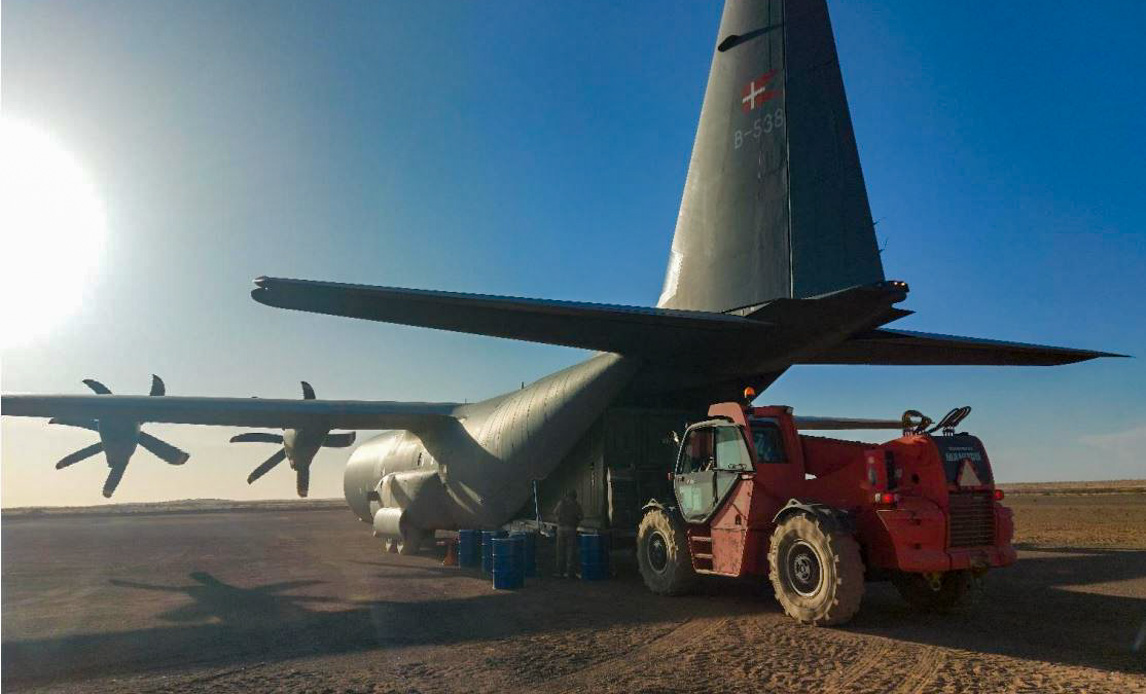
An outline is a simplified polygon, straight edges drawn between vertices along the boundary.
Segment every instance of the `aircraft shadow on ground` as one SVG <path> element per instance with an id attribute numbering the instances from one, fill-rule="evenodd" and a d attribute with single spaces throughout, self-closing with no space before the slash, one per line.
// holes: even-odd
<path id="1" fill-rule="evenodd" d="M 103 676 L 190 667 L 225 667 L 255 662 L 282 661 L 300 657 L 343 654 L 378 649 L 493 641 L 548 632 L 661 621 L 666 616 L 651 609 L 583 610 L 587 587 L 574 580 L 554 580 L 512 593 L 500 591 L 474 597 L 413 602 L 370 600 L 355 602 L 330 597 L 288 595 L 285 591 L 322 585 L 322 581 L 291 581 L 246 588 L 229 584 L 208 573 L 196 571 L 182 585 L 165 585 L 113 579 L 110 584 L 126 590 L 183 593 L 191 603 L 157 614 L 156 620 L 171 624 L 124 632 L 73 635 L 56 638 L 4 641 L 3 685 L 30 685 Z M 709 600 L 697 597 L 677 606 L 673 611 L 727 616 L 768 610 L 769 605 Z M 429 568 L 431 575 L 446 568 L 380 564 L 398 570 L 382 574 L 380 580 L 427 577 L 427 572 L 413 570 Z M 596 585 L 594 601 L 601 602 L 605 593 L 615 599 L 644 588 L 616 582 Z M 477 573 L 447 569 L 456 578 L 473 580 Z M 637 592 L 648 603 L 655 604 L 657 597 Z"/>
<path id="2" fill-rule="evenodd" d="M 700 597 L 669 599 L 648 595 L 631 572 L 619 581 L 594 589 L 572 581 L 552 581 L 515 593 L 498 592 L 466 598 L 412 602 L 362 601 L 347 609 L 324 609 L 347 602 L 333 597 L 289 595 L 286 591 L 322 585 L 322 581 L 288 581 L 247 588 L 228 584 L 205 572 L 192 572 L 183 585 L 161 585 L 114 579 L 110 583 L 126 590 L 184 593 L 191 603 L 157 615 L 157 619 L 171 624 L 132 631 L 3 642 L 5 686 L 196 666 L 216 667 L 390 648 L 493 641 L 577 628 L 603 628 L 698 616 L 725 617 L 777 612 L 779 607 L 757 587 L 729 581 L 709 581 Z M 1091 584 L 1141 578 L 1146 572 L 1146 551 L 1043 549 L 1026 555 L 1010 576 L 1000 573 L 975 608 L 951 615 L 923 615 L 910 611 L 885 584 L 871 584 L 863 608 L 847 630 L 907 641 L 1064 664 L 1130 672 L 1144 671 L 1146 650 L 1131 650 L 1146 615 L 1146 600 L 1093 594 L 1071 589 Z M 585 602 L 602 599 L 602 588 L 618 609 L 585 609 Z"/>

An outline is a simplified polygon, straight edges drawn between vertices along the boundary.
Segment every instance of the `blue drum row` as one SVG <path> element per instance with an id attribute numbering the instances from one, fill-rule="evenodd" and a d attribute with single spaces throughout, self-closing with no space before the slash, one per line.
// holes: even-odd
<path id="1" fill-rule="evenodd" d="M 610 565 L 611 537 L 608 533 L 587 533 L 579 535 L 579 550 L 581 565 L 581 578 L 586 581 L 605 580 L 611 576 Z"/>
<path id="2" fill-rule="evenodd" d="M 519 573 L 522 578 L 536 576 L 536 551 L 537 543 L 536 534 L 532 532 L 516 532 L 508 536 L 504 530 L 473 530 L 463 529 L 458 532 L 457 547 L 458 567 L 463 568 L 481 568 L 483 573 L 495 575 L 495 584 L 500 583 L 496 577 L 500 565 L 502 576 Z M 501 560 L 497 559 L 497 540 L 512 541 L 517 553 L 515 559 L 509 560 L 508 549 L 503 548 Z M 511 576 L 505 580 L 511 585 L 515 583 L 515 579 Z"/>
<path id="3" fill-rule="evenodd" d="M 525 579 L 537 576 L 537 535 L 533 532 L 515 532 L 508 535 L 504 530 L 459 530 L 458 535 L 458 566 L 462 568 L 481 568 L 483 573 L 492 575 L 494 587 L 498 589 L 517 589 L 523 586 Z M 581 576 L 584 581 L 605 580 L 611 577 L 610 563 L 611 537 L 608 533 L 588 533 L 579 535 L 579 552 L 581 564 Z"/>

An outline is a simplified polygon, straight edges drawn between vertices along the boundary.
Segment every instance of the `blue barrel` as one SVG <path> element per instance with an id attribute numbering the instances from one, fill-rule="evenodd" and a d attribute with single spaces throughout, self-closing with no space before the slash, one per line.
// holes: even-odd
<path id="1" fill-rule="evenodd" d="M 492 553 L 492 548 L 493 540 L 500 538 L 504 538 L 506 534 L 504 530 L 483 530 L 481 533 L 481 564 L 482 572 L 487 574 L 491 573 L 493 568 Z"/>
<path id="2" fill-rule="evenodd" d="M 511 533 L 510 537 L 521 540 L 522 546 L 522 557 L 523 575 L 528 578 L 536 577 L 537 573 L 536 566 L 536 553 L 537 537 L 536 533 L 529 531 L 520 531 Z"/>
<path id="3" fill-rule="evenodd" d="M 579 545 L 581 568 L 581 578 L 586 581 L 605 580 L 610 578 L 610 538 L 608 534 L 586 533 L 579 536 Z"/>
<path id="4" fill-rule="evenodd" d="M 492 539 L 492 571 L 493 585 L 494 589 L 513 590 L 523 588 L 524 582 L 521 560 L 523 540 L 514 538 L 501 537 Z"/>
<path id="5" fill-rule="evenodd" d="M 458 531 L 458 566 L 462 568 L 475 568 L 480 566 L 482 558 L 481 541 L 481 534 L 479 530 L 466 529 Z"/>

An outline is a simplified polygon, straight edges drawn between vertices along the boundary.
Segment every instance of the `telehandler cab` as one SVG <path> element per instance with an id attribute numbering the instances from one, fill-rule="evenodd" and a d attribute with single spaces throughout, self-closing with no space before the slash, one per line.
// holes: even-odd
<path id="1" fill-rule="evenodd" d="M 977 437 L 954 431 L 971 408 L 955 408 L 930 430 L 931 420 L 912 410 L 900 420 L 841 420 L 793 417 L 791 407 L 751 407 L 732 402 L 711 405 L 708 419 L 686 428 L 672 474 L 674 499 L 647 503 L 637 536 L 638 562 L 646 585 L 656 593 L 672 595 L 689 591 L 703 574 L 736 577 L 769 575 L 776 597 L 787 614 L 801 622 L 818 625 L 845 624 L 859 609 L 866 580 L 891 580 L 906 600 L 919 608 L 943 611 L 962 601 L 974 580 L 991 568 L 1014 563 L 1012 511 L 1000 504 L 1004 494 L 995 488 L 987 452 Z M 882 445 L 802 435 L 800 429 L 882 429 L 903 429 L 903 436 Z"/>

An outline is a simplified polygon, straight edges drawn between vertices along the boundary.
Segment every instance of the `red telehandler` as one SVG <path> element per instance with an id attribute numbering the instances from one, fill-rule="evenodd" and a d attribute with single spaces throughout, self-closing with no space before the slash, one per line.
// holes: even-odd
<path id="1" fill-rule="evenodd" d="M 725 402 L 710 407 L 708 420 L 689 426 L 683 436 L 672 478 L 675 498 L 668 502 L 650 501 L 638 530 L 637 547 L 640 571 L 649 589 L 668 596 L 689 591 L 702 575 L 770 577 L 776 597 L 789 616 L 809 625 L 837 625 L 847 622 L 859 608 L 866 580 L 891 580 L 906 600 L 919 608 L 943 611 L 962 601 L 974 580 L 991 568 L 1014 563 L 1012 511 L 1000 504 L 1004 494 L 995 488 L 987 452 L 977 437 L 954 431 L 971 408 L 955 408 L 936 425 L 918 412 L 908 411 L 901 420 L 836 420 L 794 417 L 789 406 L 752 407 Z M 902 428 L 903 436 L 881 445 L 803 435 L 801 429 L 862 429 Z"/>

